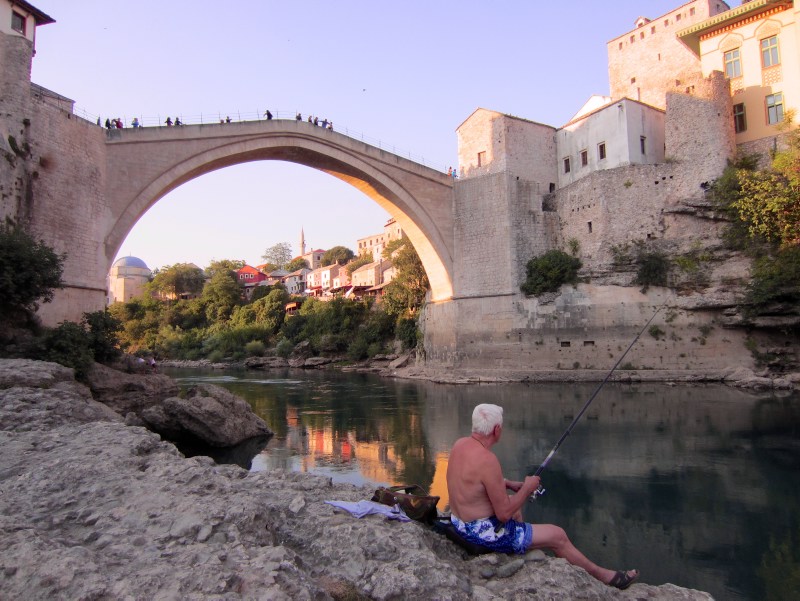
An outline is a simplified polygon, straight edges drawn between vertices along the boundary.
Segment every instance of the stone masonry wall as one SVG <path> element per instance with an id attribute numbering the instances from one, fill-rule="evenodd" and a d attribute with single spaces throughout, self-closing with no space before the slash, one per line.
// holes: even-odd
<path id="1" fill-rule="evenodd" d="M 30 95 L 31 44 L 25 37 L 0 34 L 0 220 L 5 221 L 7 218 L 15 222 L 19 219 L 20 210 L 30 194 L 30 179 L 23 145 L 25 141 L 25 111 Z"/>
<path id="2" fill-rule="evenodd" d="M 665 95 L 669 92 L 686 92 L 701 75 L 700 59 L 676 37 L 676 32 L 726 9 L 727 5 L 717 0 L 692 0 L 670 12 L 610 41 L 608 45 L 608 65 L 611 97 L 615 98 L 628 97 L 663 109 L 666 105 Z"/>
<path id="3" fill-rule="evenodd" d="M 458 180 L 455 187 L 454 216 L 454 288 L 459 296 L 507 294 L 517 292 L 524 273 L 524 264 L 533 255 L 549 249 L 541 207 L 541 196 L 536 193 L 537 186 L 508 173 L 498 173 Z"/>
<path id="4" fill-rule="evenodd" d="M 48 244 L 58 252 L 67 254 L 62 278 L 67 288 L 57 292 L 53 303 L 40 307 L 39 315 L 45 324 L 51 325 L 66 319 L 73 319 L 84 312 L 102 309 L 106 301 L 106 290 L 96 283 L 105 283 L 109 266 L 102 233 L 112 215 L 105 201 L 105 130 L 41 100 L 31 100 L 29 113 L 32 162 L 34 166 L 33 194 L 27 210 L 34 225 L 32 231 L 34 235 L 46 236 Z"/>

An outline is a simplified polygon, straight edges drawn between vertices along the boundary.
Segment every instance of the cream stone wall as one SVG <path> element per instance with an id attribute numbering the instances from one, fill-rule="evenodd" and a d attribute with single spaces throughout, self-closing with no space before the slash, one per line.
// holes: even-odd
<path id="1" fill-rule="evenodd" d="M 542 190 L 548 191 L 550 183 L 557 183 L 557 175 L 553 159 L 555 155 L 555 128 L 482 108 L 477 110 L 457 128 L 458 141 L 459 173 L 463 177 L 471 177 L 507 172 L 530 182 L 537 182 Z"/>
<path id="2" fill-rule="evenodd" d="M 564 187 L 599 169 L 608 169 L 631 164 L 661 163 L 664 159 L 664 111 L 629 99 L 621 99 L 569 123 L 557 131 L 558 175 L 558 187 Z M 605 158 L 600 158 L 599 146 L 602 142 L 605 149 Z M 640 139 L 643 135 L 645 139 L 645 153 L 641 152 Z M 582 152 L 586 152 L 587 166 L 582 164 Z M 570 171 L 566 172 L 565 159 L 569 159 Z"/>
<path id="3" fill-rule="evenodd" d="M 744 104 L 747 129 L 736 135 L 736 142 L 741 144 L 767 137 L 774 137 L 780 134 L 780 126 L 768 124 L 765 97 L 780 91 L 783 95 L 784 110 L 799 110 L 800 101 L 800 6 L 796 4 L 789 7 L 779 6 L 755 17 L 732 22 L 734 26 L 699 36 L 700 58 L 703 74 L 708 75 L 714 70 L 725 71 L 724 53 L 738 48 L 740 55 L 742 76 L 731 80 L 734 104 Z M 779 64 L 768 68 L 762 68 L 761 39 L 778 35 Z"/>
<path id="4" fill-rule="evenodd" d="M 648 22 L 638 20 L 634 29 L 609 41 L 607 45 L 610 95 L 614 98 L 628 97 L 664 109 L 666 92 L 687 92 L 701 74 L 700 63 L 696 55 L 675 37 L 676 32 L 692 24 L 729 9 L 728 5 L 720 0 L 692 0 L 663 15 Z"/>

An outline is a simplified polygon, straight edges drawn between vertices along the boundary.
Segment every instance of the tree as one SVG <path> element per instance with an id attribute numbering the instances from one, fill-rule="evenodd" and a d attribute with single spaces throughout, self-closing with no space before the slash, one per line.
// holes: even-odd
<path id="1" fill-rule="evenodd" d="M 800 133 L 796 130 L 787 136 L 788 148 L 775 153 L 770 169 L 760 171 L 745 169 L 738 170 L 737 174 L 741 189 L 733 205 L 739 212 L 739 217 L 748 224 L 750 236 L 761 236 L 767 240 L 784 246 L 800 244 Z"/>
<path id="2" fill-rule="evenodd" d="M 205 308 L 206 317 L 210 321 L 225 321 L 229 319 L 235 307 L 241 304 L 242 288 L 237 279 L 234 271 L 229 269 L 215 269 L 212 276 L 203 289 L 201 299 Z"/>
<path id="3" fill-rule="evenodd" d="M 282 268 L 288 264 L 292 259 L 292 251 L 291 244 L 287 242 L 280 242 L 266 249 L 264 255 L 261 255 L 265 262 L 273 264 L 278 268 Z"/>
<path id="4" fill-rule="evenodd" d="M 37 300 L 47 304 L 54 298 L 54 290 L 64 287 L 61 278 L 66 254 L 58 254 L 45 244 L 35 239 L 19 227 L 0 225 L 0 315 L 7 318 L 12 318 L 24 313 L 33 314 L 38 307 Z"/>
<path id="5" fill-rule="evenodd" d="M 354 256 L 353 251 L 343 246 L 335 246 L 324 253 L 321 259 L 321 266 L 327 266 L 336 263 L 343 265 L 347 264 Z"/>
<path id="6" fill-rule="evenodd" d="M 219 271 L 235 271 L 243 267 L 246 263 L 242 260 L 233 260 L 226 259 L 213 261 L 205 268 L 206 277 L 211 278 Z"/>
<path id="7" fill-rule="evenodd" d="M 403 236 L 402 240 L 391 241 L 384 250 L 384 257 L 391 257 L 392 263 L 396 270 L 396 275 L 384 290 L 383 303 L 388 313 L 401 318 L 415 318 L 424 301 L 427 292 L 430 288 L 429 281 L 423 265 L 415 249 L 407 238 Z"/>
<path id="8" fill-rule="evenodd" d="M 309 268 L 308 262 L 301 257 L 296 257 L 289 262 L 285 266 L 285 270 L 291 273 L 300 269 Z"/>
<path id="9" fill-rule="evenodd" d="M 358 269 L 358 268 L 373 262 L 372 256 L 364 254 L 365 255 L 360 255 L 346 265 L 346 269 L 349 275 L 352 276 L 353 272 Z"/>
<path id="10" fill-rule="evenodd" d="M 183 263 L 170 266 L 166 266 L 157 272 L 148 286 L 150 290 L 158 293 L 163 298 L 177 299 L 184 295 L 193 295 L 201 293 L 205 280 L 204 271 L 193 265 Z"/>

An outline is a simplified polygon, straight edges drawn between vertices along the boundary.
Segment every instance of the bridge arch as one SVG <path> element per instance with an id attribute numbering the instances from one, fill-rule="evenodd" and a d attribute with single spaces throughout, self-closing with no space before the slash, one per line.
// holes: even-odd
<path id="1" fill-rule="evenodd" d="M 336 132 L 303 122 L 273 121 L 240 124 L 206 125 L 115 131 L 107 139 L 107 172 L 109 176 L 107 198 L 115 218 L 105 237 L 106 256 L 110 265 L 128 234 L 143 214 L 168 193 L 183 184 L 204 174 L 241 163 L 264 160 L 282 160 L 320 170 L 357 188 L 387 211 L 405 231 L 420 256 L 431 283 L 431 297 L 435 302 L 453 297 L 452 259 L 453 241 L 452 180 L 444 174 Z"/>

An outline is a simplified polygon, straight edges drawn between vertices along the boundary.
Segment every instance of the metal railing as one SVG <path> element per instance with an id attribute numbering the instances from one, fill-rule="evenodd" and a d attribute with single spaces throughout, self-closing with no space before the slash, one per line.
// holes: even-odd
<path id="1" fill-rule="evenodd" d="M 183 125 L 212 124 L 223 124 L 248 123 L 267 120 L 266 110 L 245 111 L 225 112 L 220 111 L 194 114 L 144 115 L 111 115 L 104 117 L 91 113 L 80 107 L 75 106 L 73 110 L 74 114 L 85 120 L 105 126 L 105 120 L 121 119 L 124 129 L 131 128 L 134 118 L 138 120 L 139 127 L 147 128 L 158 127 L 168 127 L 166 122 L 169 117 L 173 126 L 178 118 Z M 328 120 L 332 130 L 394 154 L 447 174 L 448 168 L 440 163 L 429 162 L 425 157 L 397 147 L 383 143 L 380 139 L 372 137 L 347 127 L 342 127 Z M 270 110 L 273 120 L 296 120 L 298 111 L 280 110 Z M 308 114 L 299 113 L 303 116 L 300 120 L 307 122 Z M 322 127 L 323 119 L 318 118 L 318 126 Z"/>

